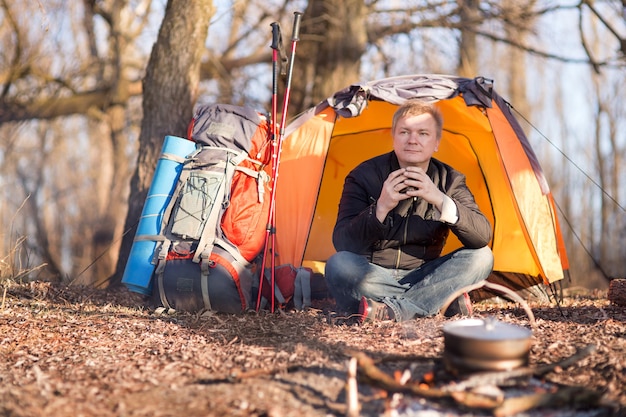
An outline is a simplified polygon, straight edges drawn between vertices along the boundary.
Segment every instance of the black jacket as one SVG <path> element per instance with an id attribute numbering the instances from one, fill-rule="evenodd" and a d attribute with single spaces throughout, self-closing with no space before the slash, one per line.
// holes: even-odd
<path id="1" fill-rule="evenodd" d="M 465 248 L 479 248 L 487 245 L 492 237 L 492 228 L 488 220 L 480 211 L 471 192 L 466 185 L 465 176 L 451 167 L 433 158 L 430 163 L 427 173 L 437 187 L 454 201 L 457 207 L 458 220 L 456 224 L 452 225 L 438 221 L 438 210 L 420 198 L 402 200 L 395 209 L 390 212 L 382 224 L 375 216 L 375 206 L 384 182 L 391 172 L 400 168 L 395 152 L 391 152 L 363 162 L 350 172 L 346 178 L 339 206 L 338 218 L 333 233 L 333 243 L 337 251 L 348 251 L 364 255 L 371 262 L 387 268 L 406 269 L 413 269 L 440 256 L 450 230 L 457 236 Z"/>

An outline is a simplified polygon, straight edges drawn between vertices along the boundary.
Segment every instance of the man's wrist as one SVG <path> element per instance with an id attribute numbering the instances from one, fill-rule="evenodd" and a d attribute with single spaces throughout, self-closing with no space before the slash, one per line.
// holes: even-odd
<path id="1" fill-rule="evenodd" d="M 458 220 L 458 212 L 456 204 L 449 196 L 443 194 L 443 199 L 441 208 L 440 212 L 441 212 L 440 218 L 439 220 L 445 223 L 451 224 L 455 224 Z"/>
<path id="2" fill-rule="evenodd" d="M 374 212 L 376 217 L 382 225 L 383 224 L 384 224 L 386 218 L 390 210 L 385 210 L 377 201 L 374 205 Z"/>

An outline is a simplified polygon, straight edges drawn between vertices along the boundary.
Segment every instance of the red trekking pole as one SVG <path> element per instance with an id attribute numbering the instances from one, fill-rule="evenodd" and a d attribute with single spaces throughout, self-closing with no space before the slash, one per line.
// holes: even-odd
<path id="1" fill-rule="evenodd" d="M 280 155 L 284 138 L 293 69 L 296 47 L 299 37 L 300 24 L 302 13 L 295 11 L 291 46 L 291 51 L 287 73 L 286 86 L 283 101 L 280 129 L 277 136 L 277 95 L 278 59 L 279 51 L 282 47 L 282 41 L 278 24 L 272 22 L 273 36 L 272 46 L 273 76 L 272 113 L 271 127 L 273 152 L 272 157 L 272 188 L 270 198 L 270 207 L 266 231 L 264 251 L 260 274 L 257 302 L 257 312 L 260 308 L 267 256 L 271 256 L 270 265 L 271 305 L 271 313 L 275 311 L 275 265 L 275 203 L 276 197 L 275 193 L 278 175 L 278 169 L 280 162 Z"/>

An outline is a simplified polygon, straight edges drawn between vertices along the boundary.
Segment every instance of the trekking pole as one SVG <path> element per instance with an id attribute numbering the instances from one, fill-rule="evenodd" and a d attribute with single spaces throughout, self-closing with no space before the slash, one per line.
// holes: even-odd
<path id="1" fill-rule="evenodd" d="M 276 188 L 282 143 L 284 137 L 293 68 L 296 46 L 299 39 L 300 22 L 302 16 L 302 12 L 295 12 L 292 36 L 291 51 L 287 73 L 286 86 L 283 101 L 281 122 L 278 136 L 273 138 L 274 151 L 272 156 L 273 160 L 272 175 L 273 179 L 270 200 L 270 207 L 266 232 L 266 244 L 264 248 L 264 254 L 262 262 L 259 284 L 257 303 L 257 312 L 260 307 L 265 270 L 266 258 L 268 252 L 271 256 L 270 267 L 271 303 L 271 312 L 273 313 L 275 308 L 275 210 Z M 277 24 L 272 24 L 273 32 L 273 38 L 272 47 L 273 49 L 274 81 L 272 101 L 272 126 L 271 124 L 272 135 L 276 134 L 277 94 L 277 87 L 276 80 L 278 72 L 276 67 L 278 60 L 277 58 L 280 41 L 280 31 L 276 30 Z"/>
<path id="2" fill-rule="evenodd" d="M 284 73 L 282 63 L 283 50 L 282 37 L 279 22 L 271 22 L 272 32 L 272 41 L 271 45 L 272 51 L 272 67 L 273 73 L 272 86 L 272 90 L 270 130 L 272 153 L 272 178 L 275 178 L 277 152 L 278 125 L 277 120 L 278 84 L 279 75 Z M 270 236 L 273 232 L 274 227 L 273 222 L 273 213 L 270 201 L 270 208 L 266 228 L 265 241 L 262 260 L 256 308 L 257 312 L 260 308 L 263 284 L 265 279 L 265 271 L 267 255 L 271 251 L 269 247 L 270 243 Z M 275 186 L 272 186 L 272 195 Z"/>

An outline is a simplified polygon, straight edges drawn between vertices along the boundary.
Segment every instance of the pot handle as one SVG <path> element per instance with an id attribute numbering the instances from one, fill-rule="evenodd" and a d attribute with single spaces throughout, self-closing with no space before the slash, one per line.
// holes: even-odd
<path id="1" fill-rule="evenodd" d="M 529 318 L 530 323 L 532 327 L 535 327 L 535 317 L 527 302 L 515 292 L 507 287 L 484 280 L 477 284 L 464 287 L 452 294 L 448 297 L 440 310 L 439 314 L 443 316 L 450 304 L 464 293 L 484 287 L 504 294 L 521 304 Z"/>

